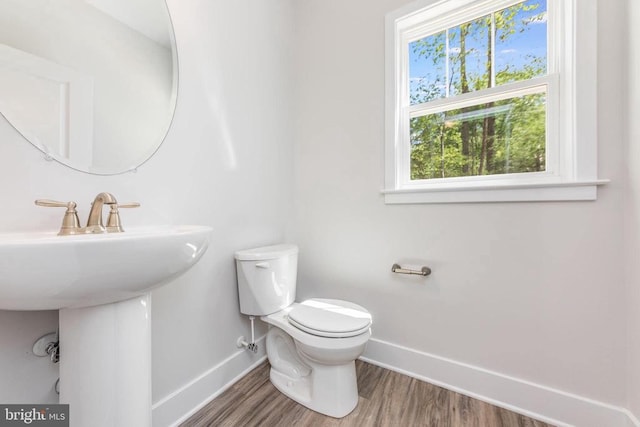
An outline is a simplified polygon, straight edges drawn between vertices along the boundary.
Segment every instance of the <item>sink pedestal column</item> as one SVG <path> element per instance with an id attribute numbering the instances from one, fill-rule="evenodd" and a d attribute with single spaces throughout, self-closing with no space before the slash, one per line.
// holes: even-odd
<path id="1" fill-rule="evenodd" d="M 151 298 L 149 294 L 139 297 L 115 303 L 76 309 L 59 309 L 60 340 L 60 403 L 70 404 L 70 427 L 90 426 L 95 427 L 151 427 Z"/>

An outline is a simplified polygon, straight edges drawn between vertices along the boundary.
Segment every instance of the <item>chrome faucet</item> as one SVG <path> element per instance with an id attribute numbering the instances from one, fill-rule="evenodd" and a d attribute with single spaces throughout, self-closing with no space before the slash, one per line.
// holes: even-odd
<path id="1" fill-rule="evenodd" d="M 111 193 L 101 192 L 94 198 L 85 229 L 85 233 L 105 233 L 106 230 L 103 224 L 103 205 L 117 205 L 117 202 L 115 198 Z"/>

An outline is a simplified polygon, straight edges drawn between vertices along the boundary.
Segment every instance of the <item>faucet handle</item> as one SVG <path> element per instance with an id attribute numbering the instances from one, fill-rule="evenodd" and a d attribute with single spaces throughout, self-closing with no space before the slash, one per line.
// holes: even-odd
<path id="1" fill-rule="evenodd" d="M 123 203 L 115 205 L 118 208 L 136 208 L 141 206 L 139 202 L 125 202 L 127 203 Z"/>
<path id="2" fill-rule="evenodd" d="M 81 229 L 80 227 L 76 209 L 77 203 L 72 201 L 68 202 L 62 202 L 45 199 L 38 199 L 34 201 L 36 205 L 46 207 L 65 207 L 67 209 L 63 218 L 62 224 L 58 235 L 69 235 L 81 233 Z"/>
<path id="3" fill-rule="evenodd" d="M 106 231 L 111 233 L 114 232 L 123 232 L 124 230 L 121 225 L 121 223 L 118 208 L 135 208 L 140 207 L 140 203 L 136 202 L 126 202 L 128 203 L 115 204 L 111 204 L 110 207 L 109 215 L 107 220 Z"/>
<path id="4" fill-rule="evenodd" d="M 73 206 L 74 209 L 77 205 L 74 201 L 68 202 L 63 202 L 46 199 L 37 199 L 36 201 L 35 199 L 35 204 L 39 206 L 50 207 L 68 207 Z"/>

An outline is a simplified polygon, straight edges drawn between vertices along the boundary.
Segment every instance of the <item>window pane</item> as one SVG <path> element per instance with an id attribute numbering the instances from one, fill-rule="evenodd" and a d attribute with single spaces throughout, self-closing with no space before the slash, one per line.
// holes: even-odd
<path id="1" fill-rule="evenodd" d="M 446 31 L 438 33 L 409 44 L 409 72 L 410 94 L 411 105 L 446 97 L 446 66 L 445 37 Z"/>
<path id="2" fill-rule="evenodd" d="M 459 25 L 448 30 L 449 46 L 449 76 L 448 83 L 450 96 L 471 92 L 490 87 L 491 79 L 491 55 L 489 47 L 491 43 L 491 15 Z"/>
<path id="3" fill-rule="evenodd" d="M 410 122 L 411 160 L 411 180 L 438 178 L 536 172 L 545 170 L 546 126 L 546 94 L 540 93 L 413 118 Z"/>
<path id="4" fill-rule="evenodd" d="M 408 47 L 409 51 L 409 81 L 410 101 L 412 105 L 475 91 L 510 82 L 525 80 L 547 73 L 547 0 L 528 0 L 510 7 L 451 28 L 410 43 Z"/>
<path id="5" fill-rule="evenodd" d="M 496 85 L 523 80 L 546 74 L 547 70 L 547 0 L 529 0 L 495 13 L 496 32 L 495 49 Z"/>

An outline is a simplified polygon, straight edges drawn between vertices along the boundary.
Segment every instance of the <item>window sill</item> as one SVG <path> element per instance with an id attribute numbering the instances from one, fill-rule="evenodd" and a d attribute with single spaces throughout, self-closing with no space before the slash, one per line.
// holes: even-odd
<path id="1" fill-rule="evenodd" d="M 386 204 L 404 204 L 467 203 L 502 202 L 557 201 L 580 201 L 597 200 L 597 186 L 606 184 L 610 180 L 592 180 L 590 181 L 583 181 L 552 183 L 501 185 L 487 185 L 479 186 L 459 185 L 455 186 L 408 189 L 398 189 L 382 190 Z"/>

